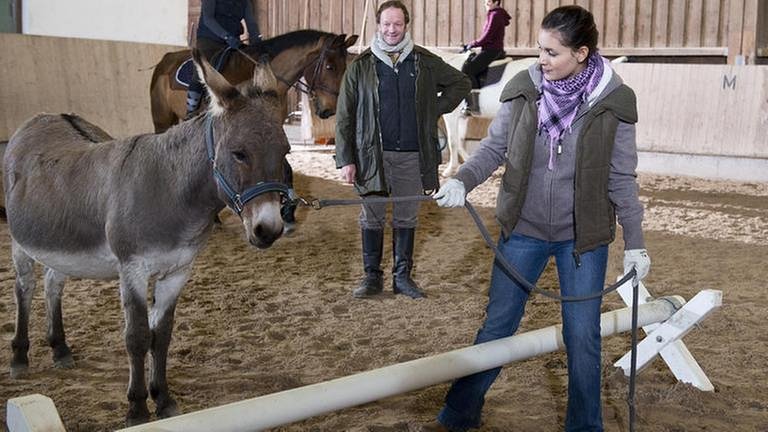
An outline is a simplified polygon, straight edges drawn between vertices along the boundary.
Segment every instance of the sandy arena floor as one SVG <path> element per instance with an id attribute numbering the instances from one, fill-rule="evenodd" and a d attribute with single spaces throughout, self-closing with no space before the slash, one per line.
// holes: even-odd
<path id="1" fill-rule="evenodd" d="M 356 300 L 349 295 L 361 274 L 357 208 L 301 209 L 299 230 L 264 252 L 248 247 L 236 217 L 226 212 L 223 226 L 215 232 L 178 304 L 174 337 L 169 357 L 169 383 L 183 413 L 297 387 L 470 345 L 483 316 L 492 257 L 467 214 L 462 209 L 444 210 L 431 203 L 422 206 L 414 275 L 430 298 L 417 302 L 389 292 L 373 300 Z M 678 294 L 688 299 L 704 288 L 723 290 L 724 305 L 684 339 L 715 386 L 715 392 L 707 393 L 677 382 L 660 359 L 639 375 L 637 393 L 638 428 L 642 432 L 768 431 L 768 350 L 766 292 L 768 244 L 768 185 L 640 175 L 641 192 L 646 208 L 646 239 L 653 264 L 645 285 L 655 295 Z M 7 370 L 14 327 L 13 271 L 6 223 L 0 224 L 0 364 L 7 368 L 0 376 L 0 430 L 4 427 L 6 399 L 37 392 L 53 398 L 68 431 L 105 431 L 121 427 L 126 409 L 127 364 L 122 335 L 123 321 L 116 282 L 71 281 L 65 289 L 64 314 L 68 340 L 74 352 L 76 369 L 54 370 L 45 340 L 45 315 L 42 288 L 37 291 L 32 312 L 30 374 L 22 380 L 10 380 Z M 482 431 L 562 431 L 566 400 L 565 353 L 544 355 L 506 367 L 488 394 Z M 440 408 L 448 384 L 442 384 L 275 429 L 281 431 L 418 431 L 418 424 L 431 420 Z M 329 151 L 302 151 L 298 148 L 289 156 L 297 173 L 296 188 L 301 195 L 322 198 L 354 197 L 351 187 L 340 184 Z M 606 432 L 628 431 L 627 382 L 611 365 L 630 348 L 628 334 L 606 338 L 603 348 L 603 403 Z M 530 300 L 521 332 L 558 323 L 559 305 L 538 295 Z M 492 207 L 498 180 L 496 176 L 469 196 L 496 234 Z M 607 284 L 621 274 L 621 240 L 611 247 Z M 542 288 L 556 289 L 556 276 L 550 267 L 540 282 Z M 617 294 L 604 299 L 604 311 L 624 307 Z M 387 232 L 384 268 L 391 267 L 389 236 Z"/>

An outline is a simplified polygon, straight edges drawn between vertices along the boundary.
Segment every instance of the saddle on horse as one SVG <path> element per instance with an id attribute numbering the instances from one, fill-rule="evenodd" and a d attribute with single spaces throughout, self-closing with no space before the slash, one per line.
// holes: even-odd
<path id="1" fill-rule="evenodd" d="M 174 74 L 174 79 L 170 80 L 171 88 L 175 90 L 187 90 L 194 79 L 198 79 L 195 72 L 195 66 L 190 53 L 189 58 L 179 65 Z M 232 50 L 228 47 L 215 55 L 212 59 L 211 63 L 218 72 L 221 72 Z"/>
<path id="2" fill-rule="evenodd" d="M 477 78 L 481 88 L 490 85 L 498 83 L 502 78 L 506 65 L 512 61 L 513 57 L 509 56 L 505 56 L 491 62 L 488 67 L 477 75 Z M 470 62 L 478 53 L 471 53 L 466 62 Z"/>

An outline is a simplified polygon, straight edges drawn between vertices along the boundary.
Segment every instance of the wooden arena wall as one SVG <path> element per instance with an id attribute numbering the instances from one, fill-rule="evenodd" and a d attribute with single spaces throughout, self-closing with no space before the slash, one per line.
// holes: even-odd
<path id="1" fill-rule="evenodd" d="M 180 48 L 175 46 L 5 34 L 0 34 L 0 91 L 0 141 L 6 140 L 25 119 L 40 112 L 76 112 L 117 137 L 152 131 L 148 89 L 153 67 L 165 52 Z M 619 72 L 638 94 L 640 121 L 638 128 L 638 142 L 642 150 L 689 154 L 726 155 L 761 158 L 768 158 L 768 89 L 768 66 L 693 65 L 679 64 L 629 64 L 618 65 Z M 268 37 L 272 31 L 281 32 L 305 26 L 298 18 L 309 20 L 306 25 L 338 32 L 361 24 L 355 16 L 365 3 L 361 0 L 257 0 L 261 20 L 265 20 L 263 30 Z M 735 0 L 731 2 L 696 1 L 688 0 L 686 4 L 698 3 L 705 10 L 719 6 L 718 11 L 732 13 L 735 4 L 741 5 L 744 14 L 753 0 Z M 414 11 L 414 32 L 423 36 L 429 24 L 415 25 L 419 20 L 416 14 L 428 7 L 428 1 L 412 0 L 406 2 Z M 333 136 L 333 118 L 324 122 L 323 133 Z M 301 15 L 304 5 L 321 15 L 315 26 L 315 13 Z M 468 5 L 481 2 L 460 2 L 440 1 L 442 11 L 444 3 Z M 761 5 L 757 21 L 764 22 L 764 9 Z M 719 26 L 717 42 L 727 33 Z M 547 1 L 547 7 L 564 2 Z M 294 17 L 283 21 L 277 16 Z M 668 7 L 679 3 L 669 0 Z M 372 30 L 371 19 L 366 34 Z M 523 1 L 516 1 L 519 10 Z M 656 7 L 662 2 L 650 2 Z"/>
<path id="2" fill-rule="evenodd" d="M 615 69 L 629 86 L 636 92 L 637 98 L 639 121 L 636 128 L 638 149 L 646 152 L 703 156 L 719 156 L 768 159 L 768 88 L 768 66 L 749 66 L 670 64 L 641 64 L 625 63 L 615 65 Z M 470 118 L 467 136 L 478 141 L 485 136 L 491 119 Z"/>
<path id="3" fill-rule="evenodd" d="M 606 55 L 698 57 L 713 57 L 729 64 L 740 63 L 752 64 L 768 57 L 768 1 L 762 0 L 502 0 L 502 4 L 514 18 L 507 30 L 505 44 L 508 53 L 514 55 L 535 55 L 537 51 L 537 36 L 539 24 L 548 11 L 565 4 L 577 4 L 589 9 L 594 15 L 601 37 L 599 45 Z M 367 45 L 375 30 L 375 12 L 379 0 L 253 0 L 262 32 L 266 37 L 302 28 L 313 28 L 337 33 L 360 34 L 365 20 L 362 42 Z M 487 13 L 481 0 L 403 0 L 411 14 L 410 29 L 416 43 L 430 47 L 455 48 L 479 36 Z M 199 11 L 200 0 L 189 0 L 190 25 L 195 25 Z"/>
<path id="4" fill-rule="evenodd" d="M 653 152 L 768 159 L 768 70 L 768 66 L 760 65 L 733 66 L 729 65 L 653 64 L 637 64 L 628 63 L 616 65 L 616 69 L 625 82 L 635 90 L 638 100 L 639 121 L 637 127 L 637 143 L 640 150 Z"/>
<path id="5" fill-rule="evenodd" d="M 6 141 L 24 120 L 40 112 L 73 112 L 96 124 L 114 136 L 118 137 L 153 131 L 150 110 L 149 87 L 153 67 L 166 52 L 181 48 L 175 46 L 24 35 L 5 33 L 0 33 L 0 91 L 0 141 Z"/>

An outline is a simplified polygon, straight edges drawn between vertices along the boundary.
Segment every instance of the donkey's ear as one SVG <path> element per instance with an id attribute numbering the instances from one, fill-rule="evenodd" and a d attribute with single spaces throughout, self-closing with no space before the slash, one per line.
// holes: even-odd
<path id="1" fill-rule="evenodd" d="M 277 80 L 270 65 L 270 58 L 268 54 L 264 54 L 259 57 L 258 63 L 254 65 L 253 85 L 263 93 L 273 92 L 277 92 Z"/>
<path id="2" fill-rule="evenodd" d="M 239 108 L 244 102 L 244 98 L 240 92 L 233 86 L 217 71 L 213 68 L 198 49 L 193 49 L 192 53 L 195 64 L 198 70 L 199 76 L 203 77 L 205 83 L 211 100 L 211 109 L 214 113 L 218 113 Z"/>
<path id="3" fill-rule="evenodd" d="M 352 46 L 358 39 L 358 35 L 352 35 L 348 37 L 344 43 L 345 48 L 348 48 Z"/>

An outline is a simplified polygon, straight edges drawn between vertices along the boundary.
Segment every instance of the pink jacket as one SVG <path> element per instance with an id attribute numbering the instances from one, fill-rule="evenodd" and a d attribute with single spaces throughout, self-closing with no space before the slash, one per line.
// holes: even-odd
<path id="1" fill-rule="evenodd" d="M 468 44 L 468 48 L 479 47 L 486 49 L 504 50 L 504 40 L 505 28 L 510 22 L 511 16 L 503 8 L 499 7 L 488 11 L 482 34 L 480 38 Z"/>

